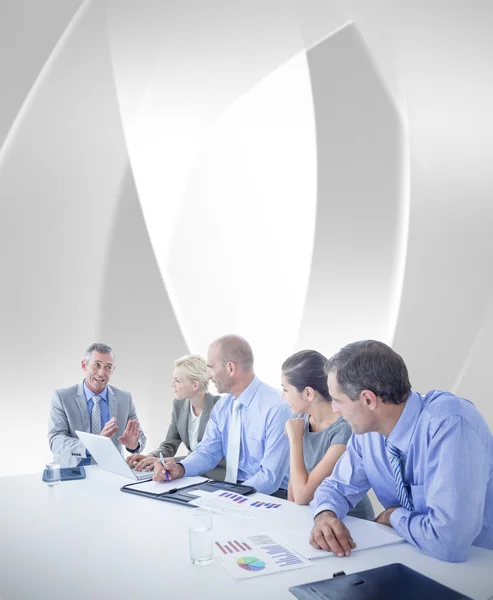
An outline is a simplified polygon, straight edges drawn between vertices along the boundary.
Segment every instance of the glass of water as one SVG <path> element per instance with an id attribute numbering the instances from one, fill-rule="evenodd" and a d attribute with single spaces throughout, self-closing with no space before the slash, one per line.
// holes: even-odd
<path id="1" fill-rule="evenodd" d="M 60 466 L 59 462 L 50 462 L 46 464 L 46 475 L 48 486 L 53 487 L 60 485 L 61 477 Z"/>
<path id="2" fill-rule="evenodd" d="M 213 560 L 213 546 L 212 521 L 211 510 L 208 508 L 197 508 L 190 511 L 190 517 L 189 539 L 190 543 L 190 556 L 192 564 L 205 565 L 210 564 Z"/>

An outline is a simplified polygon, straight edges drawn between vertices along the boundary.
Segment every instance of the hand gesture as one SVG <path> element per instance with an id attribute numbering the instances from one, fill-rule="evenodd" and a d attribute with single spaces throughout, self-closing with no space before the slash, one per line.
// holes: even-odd
<path id="1" fill-rule="evenodd" d="M 139 424 L 137 420 L 129 420 L 123 435 L 118 438 L 121 444 L 125 446 L 128 450 L 133 450 L 137 448 L 139 444 Z"/>
<path id="2" fill-rule="evenodd" d="M 285 434 L 290 440 L 297 438 L 302 438 L 304 434 L 305 428 L 305 422 L 303 418 L 292 418 L 287 420 L 285 426 Z"/>
<path id="3" fill-rule="evenodd" d="M 318 514 L 315 519 L 315 523 L 310 536 L 310 544 L 316 548 L 332 552 L 338 557 L 349 556 L 351 552 L 356 546 L 349 531 L 342 521 L 338 519 L 332 511 L 325 511 Z"/>
<path id="4" fill-rule="evenodd" d="M 181 464 L 177 464 L 174 458 L 164 458 L 165 463 L 164 467 L 159 460 L 156 460 L 154 468 L 153 480 L 157 482 L 163 482 L 168 481 L 166 474 L 167 472 L 169 476 L 169 480 L 177 479 L 184 476 L 184 468 Z"/>
<path id="5" fill-rule="evenodd" d="M 116 418 L 112 417 L 105 425 L 100 434 L 101 436 L 111 438 L 114 433 L 118 430 L 118 426 L 116 424 Z"/>

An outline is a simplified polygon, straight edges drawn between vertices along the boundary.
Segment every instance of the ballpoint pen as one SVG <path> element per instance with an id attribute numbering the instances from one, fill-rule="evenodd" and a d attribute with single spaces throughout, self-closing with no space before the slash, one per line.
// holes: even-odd
<path id="1" fill-rule="evenodd" d="M 163 466 L 165 466 L 165 463 L 164 458 L 162 452 L 160 452 L 160 461 Z M 168 473 L 165 469 L 165 475 L 168 482 L 170 481 L 170 478 Z"/>

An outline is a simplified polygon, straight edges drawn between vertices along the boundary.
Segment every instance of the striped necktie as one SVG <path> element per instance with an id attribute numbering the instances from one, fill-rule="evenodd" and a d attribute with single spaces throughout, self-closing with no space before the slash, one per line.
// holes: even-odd
<path id="1" fill-rule="evenodd" d="M 101 397 L 98 395 L 92 396 L 93 406 L 91 413 L 91 433 L 98 435 L 102 432 L 101 422 L 101 410 L 100 405 Z M 91 457 L 90 463 L 94 465 L 96 461 Z"/>
<path id="2" fill-rule="evenodd" d="M 385 442 L 387 453 L 394 475 L 395 485 L 400 504 L 404 508 L 413 512 L 414 508 L 412 499 L 409 493 L 408 486 L 404 481 L 402 463 L 401 458 L 401 454 L 398 448 L 393 445 L 387 438 Z"/>
<path id="3" fill-rule="evenodd" d="M 237 483 L 240 451 L 241 433 L 241 416 L 240 412 L 241 404 L 236 398 L 233 402 L 232 413 L 229 426 L 227 451 L 226 456 L 226 470 L 225 481 L 233 483 Z"/>

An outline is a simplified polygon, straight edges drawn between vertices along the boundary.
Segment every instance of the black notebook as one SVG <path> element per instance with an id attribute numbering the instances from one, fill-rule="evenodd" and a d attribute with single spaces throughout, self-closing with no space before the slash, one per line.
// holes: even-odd
<path id="1" fill-rule="evenodd" d="M 128 484 L 120 488 L 123 492 L 131 493 L 149 498 L 183 505 L 187 505 L 197 499 L 197 495 L 192 492 L 199 490 L 210 492 L 214 492 L 218 490 L 224 490 L 243 495 L 249 495 L 255 492 L 255 488 L 249 486 L 222 481 L 212 480 L 206 480 L 199 483 L 180 488 L 176 488 L 162 487 L 166 490 L 162 493 L 153 493 L 148 491 L 144 491 L 138 488 L 143 487 L 146 482 L 140 482 Z"/>
<path id="2" fill-rule="evenodd" d="M 439 600 L 471 600 L 470 598 L 455 591 L 399 563 L 396 563 L 348 575 L 338 575 L 333 578 L 292 587 L 288 589 L 298 600 L 424 600 L 428 599 Z"/>

